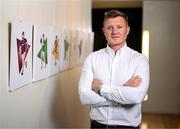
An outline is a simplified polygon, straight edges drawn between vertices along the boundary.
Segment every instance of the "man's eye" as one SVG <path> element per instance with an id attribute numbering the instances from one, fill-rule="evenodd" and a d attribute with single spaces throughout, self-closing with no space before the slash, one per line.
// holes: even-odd
<path id="1" fill-rule="evenodd" d="M 108 30 L 111 30 L 112 28 L 112 26 L 107 27 Z"/>
<path id="2" fill-rule="evenodd" d="M 123 27 L 121 26 L 117 26 L 117 29 L 121 29 Z"/>

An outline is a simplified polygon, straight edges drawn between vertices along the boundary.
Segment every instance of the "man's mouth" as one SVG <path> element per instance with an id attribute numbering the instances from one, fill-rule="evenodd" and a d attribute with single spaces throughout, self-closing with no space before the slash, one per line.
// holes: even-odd
<path id="1" fill-rule="evenodd" d="M 119 38 L 119 36 L 112 36 L 111 38 L 116 39 L 114 38 Z"/>

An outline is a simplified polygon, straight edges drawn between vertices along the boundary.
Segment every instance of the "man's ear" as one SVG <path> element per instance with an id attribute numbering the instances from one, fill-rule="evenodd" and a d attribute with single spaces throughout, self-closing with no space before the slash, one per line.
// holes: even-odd
<path id="1" fill-rule="evenodd" d="M 130 27 L 128 26 L 127 30 L 127 34 L 125 35 L 128 35 L 130 31 Z"/>
<path id="2" fill-rule="evenodd" d="M 105 33 L 104 30 L 105 32 L 104 26 L 102 29 L 103 35 Z"/>

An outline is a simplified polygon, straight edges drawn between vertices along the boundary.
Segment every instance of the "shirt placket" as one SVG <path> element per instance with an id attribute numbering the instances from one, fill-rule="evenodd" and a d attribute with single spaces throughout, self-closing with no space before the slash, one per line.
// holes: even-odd
<path id="1" fill-rule="evenodd" d="M 110 86 L 112 86 L 114 82 L 115 76 L 115 74 L 114 74 L 116 71 L 116 64 L 117 60 L 116 62 L 117 58 L 118 55 L 112 54 L 111 58 L 112 56 L 112 59 L 110 71 Z M 112 115 L 113 107 L 112 107 L 108 109 L 108 123 L 107 121 L 108 125 L 111 124 L 110 121 L 112 118 L 113 113 Z"/>

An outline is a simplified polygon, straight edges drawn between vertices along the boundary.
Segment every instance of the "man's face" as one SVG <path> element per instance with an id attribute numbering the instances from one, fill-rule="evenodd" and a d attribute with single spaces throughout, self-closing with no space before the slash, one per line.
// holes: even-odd
<path id="1" fill-rule="evenodd" d="M 120 16 L 119 16 L 115 18 L 110 18 L 105 21 L 104 24 L 103 32 L 105 36 L 109 46 L 112 47 L 119 46 L 123 46 L 124 44 L 130 29 L 126 22 L 124 18 Z"/>

